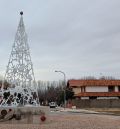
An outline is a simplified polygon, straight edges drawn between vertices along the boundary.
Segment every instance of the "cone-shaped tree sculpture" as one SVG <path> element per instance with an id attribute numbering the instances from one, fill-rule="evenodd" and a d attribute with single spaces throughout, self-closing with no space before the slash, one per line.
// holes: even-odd
<path id="1" fill-rule="evenodd" d="M 35 80 L 33 69 L 33 65 L 31 59 L 29 48 L 29 46 L 27 42 L 27 35 L 25 31 L 25 28 L 23 20 L 23 12 L 20 12 L 21 18 L 20 16 L 20 20 L 15 37 L 15 39 L 10 56 L 6 72 L 4 80 L 6 80 L 9 84 L 9 88 L 8 86 L 7 90 L 3 90 L 3 100 L 1 101 L 1 105 L 12 105 L 16 106 L 20 105 L 31 104 L 37 105 L 38 103 L 37 89 L 36 85 Z M 7 92 L 10 92 L 10 95 L 5 93 Z M 6 96 L 4 96 L 4 94 L 8 95 Z"/>

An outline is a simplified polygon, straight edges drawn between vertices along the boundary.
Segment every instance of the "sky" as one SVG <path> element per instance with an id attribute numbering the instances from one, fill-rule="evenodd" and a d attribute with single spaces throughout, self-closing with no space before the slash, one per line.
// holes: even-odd
<path id="1" fill-rule="evenodd" d="M 62 80 L 64 76 L 60 73 L 56 73 L 55 70 L 59 70 L 64 72 L 66 76 L 66 79 L 77 79 L 81 78 L 85 76 L 93 76 L 97 77 L 102 76 L 112 76 L 120 79 L 120 16 L 120 0 L 43 0 L 18 0 L 20 1 L 14 0 L 10 1 L 6 0 L 0 0 L 0 61 L 0 75 L 4 76 L 6 68 L 12 48 L 14 41 L 15 35 L 20 18 L 19 12 L 23 10 L 24 14 L 23 16 L 26 32 L 28 36 L 28 41 L 30 49 L 34 70 L 36 80 L 46 80 L 50 81 L 55 80 Z"/>

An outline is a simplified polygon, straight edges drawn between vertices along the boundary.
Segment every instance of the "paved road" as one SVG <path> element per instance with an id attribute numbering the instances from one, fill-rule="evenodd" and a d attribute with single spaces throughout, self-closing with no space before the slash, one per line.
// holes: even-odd
<path id="1" fill-rule="evenodd" d="M 74 113 L 68 112 L 61 112 L 57 111 L 59 112 L 51 112 L 49 117 L 49 121 L 45 122 L 47 123 L 39 124 L 7 124 L 0 124 L 0 129 L 120 129 L 120 116 L 105 115 L 91 114 Z M 34 116 L 37 122 L 39 120 L 39 116 Z"/>

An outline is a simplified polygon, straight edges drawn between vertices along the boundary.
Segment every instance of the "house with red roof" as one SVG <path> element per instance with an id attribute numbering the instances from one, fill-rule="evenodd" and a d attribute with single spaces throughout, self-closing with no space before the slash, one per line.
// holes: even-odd
<path id="1" fill-rule="evenodd" d="M 113 98 L 120 99 L 120 80 L 110 79 L 78 79 L 80 80 L 70 79 L 72 80 L 68 80 L 67 84 L 67 88 L 72 89 L 72 90 L 74 93 L 74 97 L 80 99 L 111 99 Z"/>

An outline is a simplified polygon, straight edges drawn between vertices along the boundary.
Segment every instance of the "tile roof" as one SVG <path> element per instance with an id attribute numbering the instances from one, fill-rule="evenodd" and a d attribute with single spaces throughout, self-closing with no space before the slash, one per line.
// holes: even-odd
<path id="1" fill-rule="evenodd" d="M 68 80 L 68 87 L 75 87 L 88 86 L 120 86 L 120 80 L 97 80 L 99 79 L 94 80 L 90 79 L 92 80 L 84 80 L 80 79 L 82 80 Z"/>

